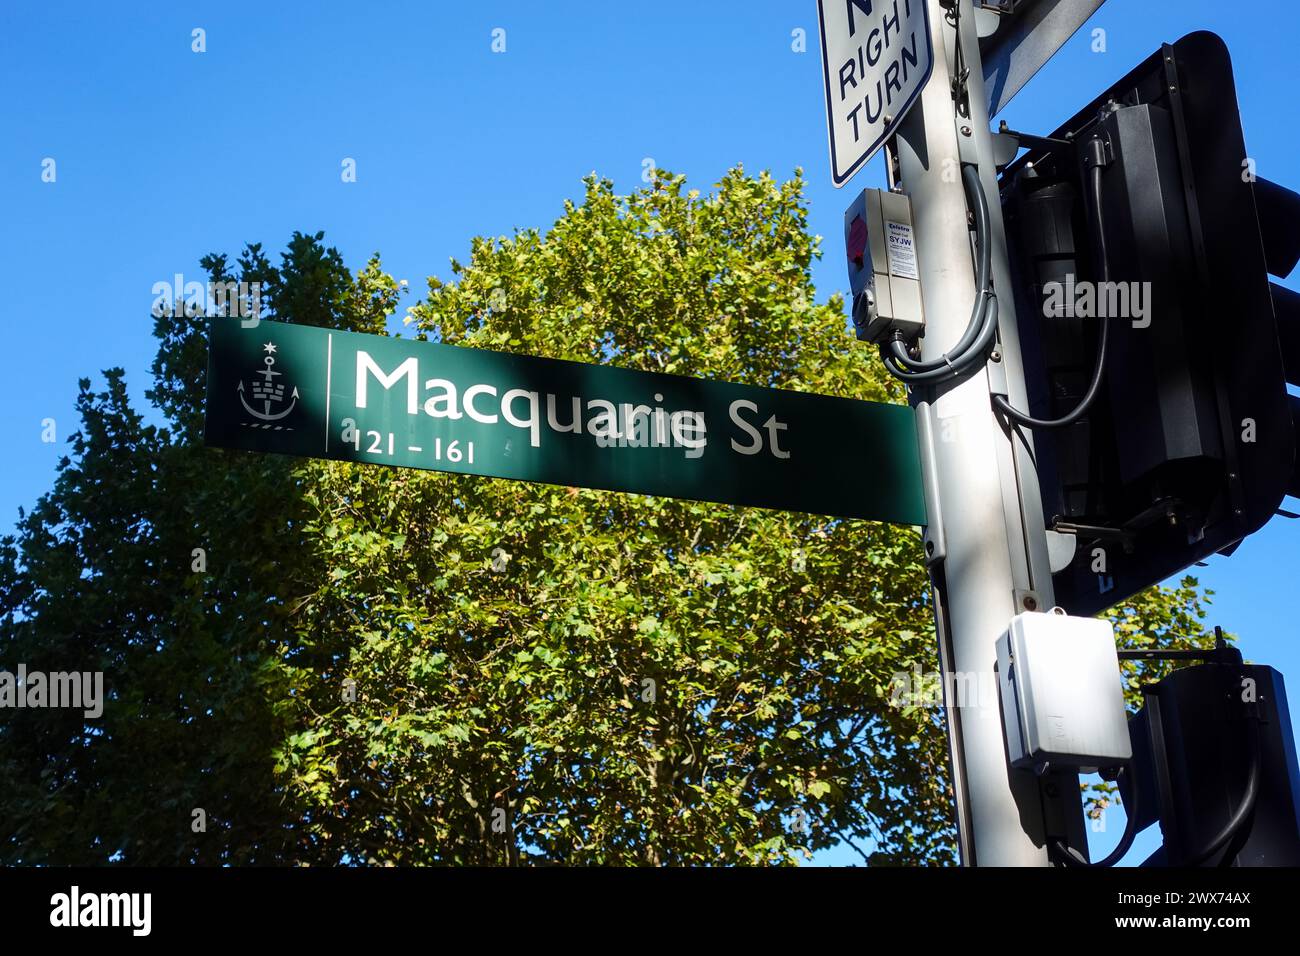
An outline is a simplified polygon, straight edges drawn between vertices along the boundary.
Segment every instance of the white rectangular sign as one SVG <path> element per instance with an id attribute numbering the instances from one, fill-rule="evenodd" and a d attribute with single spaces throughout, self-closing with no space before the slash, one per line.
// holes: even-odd
<path id="1" fill-rule="evenodd" d="M 843 186 L 896 130 L 900 121 L 914 104 L 931 74 L 934 61 L 926 0 L 818 0 L 819 20 L 833 181 L 837 187 Z"/>

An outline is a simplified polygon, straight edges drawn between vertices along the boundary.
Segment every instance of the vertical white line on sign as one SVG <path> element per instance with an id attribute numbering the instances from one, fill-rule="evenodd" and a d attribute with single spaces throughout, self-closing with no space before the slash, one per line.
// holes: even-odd
<path id="1" fill-rule="evenodd" d="M 324 451 L 328 453 L 330 418 L 331 380 L 332 372 L 332 333 L 327 335 L 327 368 L 325 418 L 324 422 L 325 432 L 325 444 Z"/>

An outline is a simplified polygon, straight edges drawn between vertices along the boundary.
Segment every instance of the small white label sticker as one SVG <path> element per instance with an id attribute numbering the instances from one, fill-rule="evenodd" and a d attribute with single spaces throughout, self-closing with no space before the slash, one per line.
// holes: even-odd
<path id="1" fill-rule="evenodd" d="M 886 221 L 888 266 L 892 275 L 919 281 L 919 276 L 912 227 L 906 223 Z"/>

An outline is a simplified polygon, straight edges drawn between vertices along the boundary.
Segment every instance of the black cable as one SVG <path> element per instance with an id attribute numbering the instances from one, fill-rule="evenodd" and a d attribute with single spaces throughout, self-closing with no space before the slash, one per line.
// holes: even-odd
<path id="1" fill-rule="evenodd" d="M 974 217 L 977 241 L 976 298 L 968 325 L 959 341 L 939 359 L 915 360 L 911 358 L 902 342 L 902 333 L 896 333 L 890 344 L 890 357 L 897 364 L 910 371 L 929 371 L 953 367 L 959 361 L 963 360 L 971 345 L 982 336 L 987 315 L 987 305 L 983 296 L 992 295 L 991 278 L 991 245 L 987 240 L 991 230 L 988 202 L 980 181 L 976 166 L 963 166 L 963 182 L 968 203 Z"/>
<path id="2" fill-rule="evenodd" d="M 882 360 L 887 370 L 910 386 L 950 380 L 970 371 L 972 366 L 983 362 L 989 348 L 993 343 L 997 327 L 997 298 L 990 294 L 984 294 L 985 314 L 979 336 L 974 345 L 965 355 L 954 358 L 939 367 L 925 371 L 914 371 L 902 368 L 882 346 Z"/>
<path id="3" fill-rule="evenodd" d="M 1088 389 L 1081 401 L 1070 413 L 1058 419 L 1037 419 L 1014 408 L 1005 396 L 996 394 L 991 397 L 995 407 L 1009 419 L 1027 428 L 1048 429 L 1061 428 L 1075 423 L 1089 411 L 1099 394 L 1105 371 L 1110 325 L 1110 315 L 1102 315 L 1099 334 L 1097 353 L 1093 375 Z M 1090 186 L 1090 196 L 1093 215 L 1092 222 L 1098 250 L 1100 269 L 1103 282 L 1108 282 L 1110 273 L 1102 209 L 1102 175 L 1103 165 L 1099 162 L 1091 167 Z"/>
<path id="4" fill-rule="evenodd" d="M 955 71 L 952 80 L 952 92 L 954 100 L 958 103 L 959 112 L 964 116 L 970 115 L 968 109 L 961 109 L 966 92 L 969 73 L 965 60 L 964 50 L 961 40 L 961 17 L 960 0 L 952 4 L 950 11 L 950 20 L 953 27 L 956 40 L 955 63 Z"/>
<path id="5" fill-rule="evenodd" d="M 1257 802 L 1261 773 L 1261 745 L 1258 721 L 1253 717 L 1248 717 L 1248 731 L 1252 737 L 1250 753 L 1251 759 L 1245 794 L 1236 811 L 1206 848 L 1191 856 L 1180 866 L 1198 866 L 1225 846 L 1236 837 L 1253 812 Z"/>
<path id="6" fill-rule="evenodd" d="M 887 369 L 898 378 L 910 385 L 926 384 L 960 376 L 978 365 L 982 366 L 996 337 L 998 307 L 991 281 L 991 222 L 988 205 L 977 167 L 964 164 L 962 172 L 967 201 L 974 219 L 977 250 L 977 294 L 968 326 L 954 347 L 937 359 L 917 360 L 909 355 L 900 333 L 896 333 L 890 342 L 881 344 L 881 358 Z"/>
<path id="7" fill-rule="evenodd" d="M 881 359 L 887 370 L 911 387 L 953 379 L 983 366 L 996 339 L 998 308 L 992 285 L 992 268 L 991 223 L 988 204 L 977 166 L 966 164 L 961 169 L 967 204 L 975 227 L 977 253 L 976 296 L 966 328 L 956 344 L 936 359 L 915 359 L 910 355 L 902 334 L 896 331 L 889 341 L 880 344 Z M 956 75 L 953 80 L 952 95 L 958 102 L 958 111 L 968 115 L 961 109 L 968 72 L 961 43 L 962 33 L 960 3 L 950 3 L 948 11 L 957 39 Z"/>
<path id="8" fill-rule="evenodd" d="M 1134 778 L 1126 811 L 1125 829 L 1117 846 L 1105 857 L 1100 861 L 1090 862 L 1075 850 L 1059 840 L 1052 841 L 1052 847 L 1060 855 L 1062 862 L 1069 866 L 1092 868 L 1105 868 L 1112 867 L 1126 855 L 1135 840 L 1137 833 L 1139 782 Z M 1122 772 L 1126 777 L 1132 774 L 1132 764 L 1127 764 Z"/>

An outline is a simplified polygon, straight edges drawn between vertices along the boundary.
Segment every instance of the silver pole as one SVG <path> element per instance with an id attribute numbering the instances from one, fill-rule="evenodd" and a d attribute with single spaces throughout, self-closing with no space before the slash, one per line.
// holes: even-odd
<path id="1" fill-rule="evenodd" d="M 993 413 L 990 398 L 991 376 L 1006 376 L 1009 398 L 1020 407 L 1026 407 L 1015 312 L 971 0 L 959 0 L 970 116 L 958 115 L 951 91 L 956 37 L 941 0 L 921 0 L 929 4 L 935 68 L 918 104 L 901 124 L 897 140 L 903 190 L 911 195 L 927 323 L 922 358 L 938 358 L 964 332 L 975 297 L 974 264 L 961 171 L 962 162 L 979 164 L 992 215 L 993 275 L 1000 306 L 1001 360 L 962 381 L 913 394 L 925 456 L 928 499 L 938 507 L 928 533 L 944 688 L 991 686 L 997 639 L 1018 611 L 1051 608 L 1053 597 L 1041 506 L 1025 436 L 1008 436 Z M 946 701 L 962 860 L 968 866 L 1047 866 L 1043 807 L 1036 778 L 1008 767 L 998 700 L 980 692 L 974 700 Z"/>

